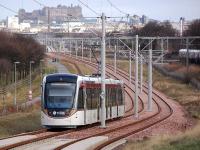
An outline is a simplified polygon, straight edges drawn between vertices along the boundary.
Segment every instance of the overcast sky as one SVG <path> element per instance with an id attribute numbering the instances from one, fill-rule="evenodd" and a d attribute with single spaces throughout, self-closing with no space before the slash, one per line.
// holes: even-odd
<path id="1" fill-rule="evenodd" d="M 122 11 L 132 15 L 136 14 L 140 16 L 144 14 L 145 15 L 153 19 L 160 20 L 165 20 L 178 21 L 180 17 L 184 17 L 186 20 L 190 20 L 200 18 L 200 0 L 109 0 Z M 109 4 L 107 0 L 80 0 L 86 3 L 97 12 L 99 13 L 104 12 L 108 16 L 114 17 L 115 16 L 125 16 Z M 1 4 L 17 12 L 19 8 L 23 8 L 27 11 L 31 11 L 34 9 L 40 9 L 43 7 L 36 3 L 32 0 L 0 0 L 0 4 Z M 58 4 L 67 5 L 78 5 L 82 6 L 83 10 L 83 15 L 86 16 L 97 16 L 94 13 L 84 6 L 77 0 L 38 0 L 39 2 L 44 4 L 47 6 L 57 6 Z M 1 12 L 0 15 L 0 19 L 4 19 L 8 16 L 10 16 L 15 15 L 15 14 L 1 7 L 0 8 Z"/>

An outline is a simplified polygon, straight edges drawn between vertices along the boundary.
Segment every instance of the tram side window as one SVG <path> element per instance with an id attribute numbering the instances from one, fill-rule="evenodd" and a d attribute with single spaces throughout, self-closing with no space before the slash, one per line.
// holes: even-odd
<path id="1" fill-rule="evenodd" d="M 105 98 L 106 102 L 106 107 L 109 106 L 109 101 L 108 103 L 109 99 L 109 93 L 108 89 L 110 88 L 106 87 L 106 100 Z"/>
<path id="2" fill-rule="evenodd" d="M 116 94 L 117 92 L 116 88 L 112 88 L 111 91 L 111 96 L 112 102 L 112 106 L 116 106 L 117 104 Z"/>
<path id="3" fill-rule="evenodd" d="M 98 101 L 99 95 L 98 94 L 98 90 L 99 89 L 95 88 L 91 90 L 92 92 L 92 108 L 95 109 L 97 108 Z"/>
<path id="4" fill-rule="evenodd" d="M 83 109 L 84 107 L 84 99 L 83 88 L 80 88 L 79 91 L 78 99 L 78 103 L 77 108 L 79 109 Z"/>
<path id="5" fill-rule="evenodd" d="M 111 104 L 112 106 L 112 101 L 111 88 L 109 86 L 106 90 L 106 95 L 108 108 Z"/>
<path id="6" fill-rule="evenodd" d="M 98 101 L 99 107 L 101 107 L 101 97 L 100 99 L 101 92 L 101 88 L 98 88 L 98 96 L 99 94 Z"/>
<path id="7" fill-rule="evenodd" d="M 118 100 L 120 106 L 121 104 L 122 106 L 123 102 L 122 90 L 120 86 L 118 89 L 118 93 L 117 91 L 118 95 Z"/>
<path id="8" fill-rule="evenodd" d="M 98 96 L 99 94 L 98 100 L 98 104 L 100 108 L 101 106 L 101 96 L 100 98 L 101 92 L 101 88 L 98 88 Z"/>
<path id="9" fill-rule="evenodd" d="M 87 109 L 92 109 L 92 93 L 90 88 L 89 87 L 86 91 L 87 95 L 87 103 L 86 101 L 87 105 Z"/>

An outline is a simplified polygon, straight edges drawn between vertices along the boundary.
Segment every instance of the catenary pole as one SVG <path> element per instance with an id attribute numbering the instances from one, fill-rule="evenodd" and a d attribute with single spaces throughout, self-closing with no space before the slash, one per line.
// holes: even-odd
<path id="1" fill-rule="evenodd" d="M 140 59 L 140 93 L 142 93 L 143 89 L 143 85 L 142 87 L 143 83 L 143 57 L 141 53 L 140 56 L 141 54 Z"/>
<path id="2" fill-rule="evenodd" d="M 132 64 L 131 57 L 132 53 L 133 52 L 129 51 L 129 83 L 131 83 L 132 71 Z"/>
<path id="3" fill-rule="evenodd" d="M 71 38 L 69 42 L 70 42 L 69 44 L 70 56 L 71 58 L 71 52 L 72 54 L 71 50 Z"/>
<path id="4" fill-rule="evenodd" d="M 77 39 L 76 42 L 75 48 L 76 56 L 76 60 L 77 58 L 78 46 Z"/>
<path id="5" fill-rule="evenodd" d="M 89 48 L 90 51 L 89 52 L 90 57 L 89 55 L 90 58 L 90 62 L 92 62 L 92 48 Z"/>
<path id="6" fill-rule="evenodd" d="M 106 117 L 105 106 L 105 99 L 106 95 L 105 88 L 105 15 L 106 14 L 102 13 L 102 43 L 101 58 L 101 127 L 104 128 L 106 127 L 105 122 Z"/>
<path id="7" fill-rule="evenodd" d="M 152 111 L 152 43 L 150 45 L 149 52 L 149 56 L 148 71 L 148 111 Z"/>
<path id="8" fill-rule="evenodd" d="M 83 59 L 83 38 L 81 44 L 82 56 L 82 61 Z"/>
<path id="9" fill-rule="evenodd" d="M 136 35 L 136 43 L 135 47 L 136 45 L 135 50 L 135 97 L 134 106 L 135 104 L 134 111 L 135 117 L 138 118 L 138 35 Z"/>
<path id="10" fill-rule="evenodd" d="M 116 52 L 117 48 L 116 50 L 116 44 L 114 47 L 114 71 L 116 75 L 116 56 L 117 50 Z"/>
<path id="11" fill-rule="evenodd" d="M 162 54 L 160 55 L 162 55 L 161 62 L 163 65 L 164 55 L 164 42 L 162 38 L 161 40 L 161 50 Z"/>
<path id="12" fill-rule="evenodd" d="M 186 38 L 186 62 L 187 74 L 188 76 L 189 70 L 189 38 Z"/>

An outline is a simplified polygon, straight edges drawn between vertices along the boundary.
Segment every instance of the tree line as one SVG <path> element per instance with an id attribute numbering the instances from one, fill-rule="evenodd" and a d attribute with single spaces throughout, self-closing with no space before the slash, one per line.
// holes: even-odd
<path id="1" fill-rule="evenodd" d="M 150 21 L 152 22 L 147 23 L 144 27 L 139 29 L 135 28 L 132 29 L 129 33 L 129 35 L 134 36 L 136 35 L 148 37 L 179 37 L 180 35 L 179 31 L 173 28 L 172 24 L 168 21 L 162 22 Z M 192 21 L 186 30 L 184 30 L 183 35 L 184 36 L 200 36 L 200 19 L 195 19 L 197 20 Z M 185 48 L 186 46 L 186 42 L 185 44 L 183 40 L 169 40 L 169 49 L 172 51 L 176 51 L 182 48 Z M 194 49 L 200 49 L 200 41 L 199 39 L 195 39 L 192 43 L 189 48 Z M 153 48 L 159 47 L 156 40 L 153 43 Z"/>
<path id="2" fill-rule="evenodd" d="M 29 67 L 30 61 L 34 61 L 36 63 L 32 64 L 33 68 L 35 68 L 39 66 L 41 58 L 42 59 L 43 59 L 45 50 L 44 46 L 40 45 L 37 41 L 30 37 L 26 37 L 22 35 L 5 32 L 0 31 L 0 36 L 0 83 L 9 84 L 7 83 L 13 82 L 14 72 L 14 62 L 20 62 L 20 64 L 17 64 L 17 68 L 18 76 L 19 78 L 23 78 L 27 76 L 29 73 Z"/>
<path id="3" fill-rule="evenodd" d="M 157 36 L 179 36 L 179 32 L 175 29 L 173 27 L 169 21 L 159 22 L 154 21 L 150 21 L 150 22 L 146 24 L 143 28 L 137 29 L 138 28 L 134 28 L 130 31 L 130 35 L 134 35 L 138 34 L 140 36 L 146 36 L 150 37 Z M 185 31 L 184 31 L 183 35 L 186 36 L 200 36 L 200 19 L 197 19 L 191 22 L 191 23 Z"/>

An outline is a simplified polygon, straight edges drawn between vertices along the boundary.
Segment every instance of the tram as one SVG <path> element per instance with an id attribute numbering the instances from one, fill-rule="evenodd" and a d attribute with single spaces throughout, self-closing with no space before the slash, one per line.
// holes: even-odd
<path id="1" fill-rule="evenodd" d="M 43 127 L 50 128 L 75 128 L 79 126 L 100 122 L 101 116 L 101 105 L 100 101 L 101 87 L 101 78 L 94 76 L 83 76 L 72 74 L 65 74 L 57 73 L 55 74 L 51 74 L 44 77 L 41 86 L 42 93 L 41 96 L 41 123 Z M 113 79 L 105 79 L 106 89 L 106 120 L 124 116 L 125 109 L 124 86 L 122 81 Z"/>

